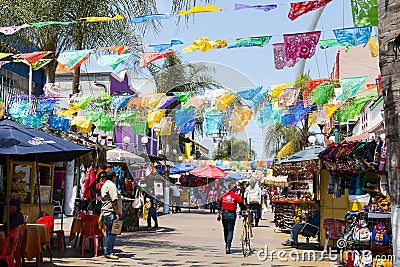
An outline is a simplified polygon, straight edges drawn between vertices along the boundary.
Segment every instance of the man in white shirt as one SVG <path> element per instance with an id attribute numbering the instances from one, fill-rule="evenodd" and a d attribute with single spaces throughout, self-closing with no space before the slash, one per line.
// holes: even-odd
<path id="1" fill-rule="evenodd" d="M 114 220 L 119 220 L 121 213 L 120 209 L 122 205 L 122 201 L 120 193 L 119 193 L 115 184 L 117 177 L 114 171 L 110 170 L 108 173 L 104 172 L 100 172 L 99 176 L 106 176 L 106 181 L 101 188 L 101 199 L 102 205 L 101 210 L 103 218 L 103 221 L 106 226 L 105 245 L 105 257 L 110 259 L 117 260 L 120 258 L 114 253 L 114 246 L 116 235 L 111 233 L 112 225 Z M 101 177 L 99 178 L 105 178 Z"/>
<path id="2" fill-rule="evenodd" d="M 252 181 L 251 179 L 250 186 L 246 188 L 245 195 L 247 201 L 248 207 L 249 210 L 253 210 L 256 211 L 255 221 L 254 219 L 253 212 L 250 213 L 250 219 L 251 223 L 256 225 L 255 226 L 257 227 L 261 218 L 261 211 L 262 195 L 262 191 L 258 184 L 253 180 Z"/>
<path id="3" fill-rule="evenodd" d="M 176 182 L 175 185 L 171 185 L 170 187 L 172 191 L 173 203 L 173 204 L 175 207 L 175 213 L 177 213 L 181 211 L 180 206 L 180 196 L 182 189 L 180 187 L 181 183 L 180 182 Z"/>

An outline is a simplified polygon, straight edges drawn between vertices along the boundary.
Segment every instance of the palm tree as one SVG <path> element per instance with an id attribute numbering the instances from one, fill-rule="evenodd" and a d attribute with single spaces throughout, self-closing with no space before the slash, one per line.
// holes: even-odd
<path id="1" fill-rule="evenodd" d="M 288 143 L 291 141 L 293 145 L 291 146 L 292 154 L 299 151 L 304 148 L 307 144 L 307 140 L 309 135 L 308 115 L 303 118 L 301 126 L 303 127 L 296 126 L 292 128 L 288 128 L 281 124 L 277 124 L 270 126 L 267 130 L 265 141 L 265 149 L 267 153 L 270 157 L 277 155 L 280 150 Z M 300 88 L 299 99 L 302 99 L 302 94 L 304 87 L 305 82 L 312 80 L 309 73 L 304 74 L 300 73 L 295 82 L 294 85 L 295 88 Z M 270 101 L 270 99 L 266 99 L 266 101 Z"/>
<path id="2" fill-rule="evenodd" d="M 1 26 L 20 25 L 27 23 L 46 21 L 59 21 L 66 22 L 90 16 L 103 16 L 110 17 L 119 14 L 127 19 L 108 23 L 78 23 L 67 25 L 51 25 L 39 28 L 35 27 L 26 28 L 10 36 L 2 37 L 3 41 L 12 45 L 18 49 L 25 50 L 34 49 L 38 51 L 53 51 L 56 59 L 62 51 L 70 49 L 95 49 L 103 46 L 122 45 L 138 46 L 140 51 L 141 39 L 138 33 L 150 30 L 157 32 L 162 24 L 153 21 L 142 24 L 138 28 L 129 24 L 127 20 L 139 15 L 152 14 L 157 14 L 157 0 L 148 1 L 126 0 L 111 1 L 107 0 L 78 0 L 72 1 L 50 0 L 3 0 L 0 6 Z M 174 0 L 172 6 L 172 13 L 194 4 L 197 0 Z M 45 67 L 48 82 L 54 82 L 57 62 L 53 61 Z M 73 92 L 78 92 L 80 68 L 76 68 L 74 76 Z M 137 55 L 131 57 L 131 65 L 137 68 Z"/>
<path id="3" fill-rule="evenodd" d="M 219 146 L 214 152 L 214 156 L 212 157 L 216 160 L 229 160 L 236 161 L 251 160 L 255 155 L 255 151 L 253 150 L 252 149 L 250 154 L 250 146 L 248 142 L 244 140 L 237 140 L 236 138 L 232 137 L 231 139 L 223 141 L 222 146 Z"/>
<path id="4" fill-rule="evenodd" d="M 384 97 L 386 134 L 387 138 L 387 152 L 390 157 L 388 161 L 389 167 L 388 177 L 390 185 L 392 214 L 393 248 L 393 253 L 395 258 L 400 258 L 400 235 L 399 231 L 400 226 L 399 211 L 398 207 L 400 203 L 399 183 L 400 175 L 399 163 L 400 153 L 397 148 L 399 143 L 400 129 L 399 121 L 400 117 L 399 111 L 400 107 L 399 101 L 400 97 L 400 75 L 399 71 L 400 65 L 398 56 L 400 53 L 400 25 L 398 21 L 400 6 L 399 0 L 382 0 L 378 2 L 379 25 L 380 63 L 382 78 L 382 85 L 385 91 Z M 399 266 L 397 260 L 392 266 Z"/>
<path id="5" fill-rule="evenodd" d="M 292 154 L 302 149 L 302 144 L 305 137 L 303 136 L 302 129 L 297 127 L 288 128 L 281 124 L 276 124 L 269 127 L 266 133 L 265 145 L 265 149 L 269 157 L 273 157 L 278 154 L 278 153 L 288 142 L 292 141 L 293 145 L 293 149 Z"/>

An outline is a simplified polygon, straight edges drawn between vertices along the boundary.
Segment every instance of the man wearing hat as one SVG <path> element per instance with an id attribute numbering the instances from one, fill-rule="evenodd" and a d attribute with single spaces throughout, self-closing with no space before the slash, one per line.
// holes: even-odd
<path id="1" fill-rule="evenodd" d="M 101 199 L 102 205 L 101 210 L 103 218 L 103 221 L 106 226 L 105 245 L 105 257 L 110 259 L 117 260 L 120 258 L 114 253 L 114 246 L 116 235 L 111 233 L 112 225 L 114 220 L 119 220 L 121 215 L 121 211 L 118 206 L 120 206 L 118 202 L 121 201 L 121 197 L 119 193 L 115 184 L 117 177 L 114 171 L 110 170 L 108 173 L 104 172 L 100 172 L 99 176 L 106 176 L 106 181 L 101 188 Z"/>
<path id="2" fill-rule="evenodd" d="M 20 210 L 20 200 L 18 199 L 10 199 L 10 207 L 9 211 L 10 217 L 10 231 L 16 227 L 20 225 L 24 224 L 24 217 Z M 0 227 L 0 231 L 3 231 L 7 236 L 7 221 L 5 224 Z"/>

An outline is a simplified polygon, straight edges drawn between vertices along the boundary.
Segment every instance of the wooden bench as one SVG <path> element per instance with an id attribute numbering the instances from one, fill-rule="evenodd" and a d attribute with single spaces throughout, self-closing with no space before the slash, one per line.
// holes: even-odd
<path id="1" fill-rule="evenodd" d="M 183 209 L 188 209 L 189 214 L 192 208 L 193 209 L 198 209 L 198 206 L 183 206 L 171 205 L 169 206 L 172 213 L 175 213 L 176 208 Z"/>

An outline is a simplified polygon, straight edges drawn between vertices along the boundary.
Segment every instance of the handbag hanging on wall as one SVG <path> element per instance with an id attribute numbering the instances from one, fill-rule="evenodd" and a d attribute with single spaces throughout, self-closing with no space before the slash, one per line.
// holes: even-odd
<path id="1" fill-rule="evenodd" d="M 362 190 L 369 192 L 379 192 L 380 182 L 380 181 L 379 177 L 377 173 L 367 172 L 369 173 L 366 173 L 363 179 L 362 188 Z"/>

